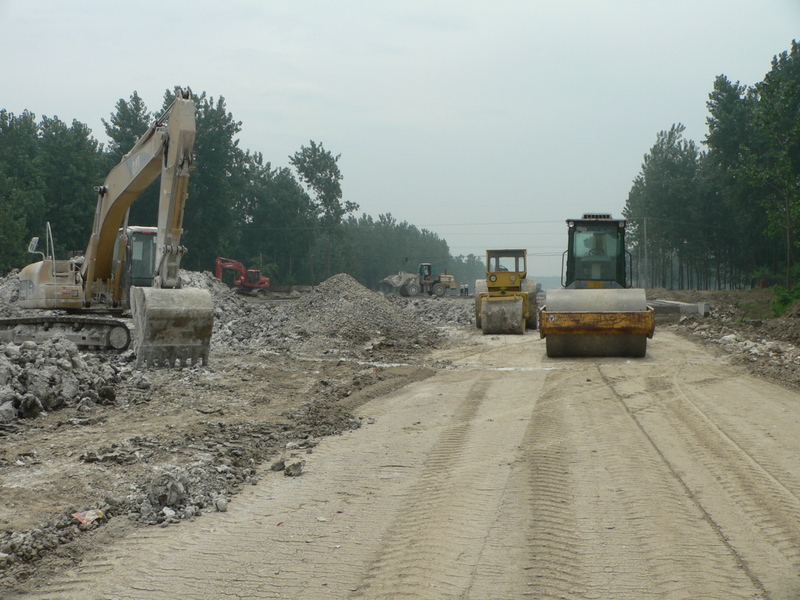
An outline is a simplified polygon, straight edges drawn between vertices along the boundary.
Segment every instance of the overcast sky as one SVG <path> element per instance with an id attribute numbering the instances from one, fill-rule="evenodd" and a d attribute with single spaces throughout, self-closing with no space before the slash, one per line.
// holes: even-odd
<path id="1" fill-rule="evenodd" d="M 707 100 L 717 74 L 751 86 L 764 78 L 773 56 L 787 50 L 800 33 L 800 0 L 511 0 L 506 2 L 415 0 L 393 2 L 342 0 L 115 1 L 0 0 L 0 108 L 86 123 L 100 142 L 107 141 L 101 119 L 110 117 L 117 101 L 137 91 L 151 111 L 160 108 L 165 90 L 178 85 L 226 99 L 227 108 L 241 124 L 240 147 L 261 153 L 275 166 L 288 166 L 288 156 L 313 140 L 340 157 L 344 198 L 374 217 L 387 213 L 446 238 L 453 254 L 483 254 L 487 248 L 528 248 L 532 275 L 559 275 L 566 241 L 566 220 L 588 211 L 604 211 L 620 217 L 632 183 L 658 132 L 683 122 L 686 137 L 700 143 L 706 135 Z"/>

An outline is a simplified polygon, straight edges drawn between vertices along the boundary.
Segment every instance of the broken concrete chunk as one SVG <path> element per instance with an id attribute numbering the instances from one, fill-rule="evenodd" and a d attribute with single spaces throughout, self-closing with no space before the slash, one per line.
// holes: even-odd
<path id="1" fill-rule="evenodd" d="M 284 476 L 296 477 L 301 475 L 305 465 L 305 461 L 298 461 L 286 466 L 284 470 Z"/>

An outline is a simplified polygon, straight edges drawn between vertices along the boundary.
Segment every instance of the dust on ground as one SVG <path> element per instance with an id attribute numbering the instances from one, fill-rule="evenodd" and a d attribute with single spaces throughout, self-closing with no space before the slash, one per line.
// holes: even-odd
<path id="1" fill-rule="evenodd" d="M 25 590 L 49 573 L 67 568 L 89 548 L 143 526 L 169 526 L 185 519 L 210 518 L 236 500 L 236 493 L 268 476 L 302 476 L 304 456 L 313 452 L 320 438 L 370 424 L 370 416 L 359 409 L 366 401 L 428 376 L 447 366 L 432 359 L 436 349 L 481 343 L 471 298 L 406 298 L 369 291 L 347 275 L 339 274 L 292 300 L 240 297 L 208 273 L 182 272 L 186 285 L 208 289 L 214 299 L 215 321 L 209 366 L 174 370 L 135 371 L 132 351 L 119 354 L 85 354 L 63 339 L 43 344 L 0 345 L 0 588 Z M 774 321 L 753 317 L 771 298 L 770 291 L 701 292 L 650 290 L 647 297 L 710 303 L 711 317 L 685 316 L 656 326 L 673 328 L 748 366 L 754 373 L 795 386 L 800 383 L 799 310 Z M 0 282 L 0 316 L 18 316 L 25 313 L 16 305 L 17 275 L 13 273 Z"/>

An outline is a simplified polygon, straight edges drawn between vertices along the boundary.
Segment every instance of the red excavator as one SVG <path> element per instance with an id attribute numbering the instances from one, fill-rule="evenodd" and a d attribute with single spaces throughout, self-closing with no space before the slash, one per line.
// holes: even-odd
<path id="1" fill-rule="evenodd" d="M 269 290 L 270 286 L 270 279 L 261 275 L 260 270 L 250 269 L 246 269 L 242 263 L 229 258 L 217 257 L 215 261 L 215 275 L 218 279 L 223 280 L 223 270 L 228 269 L 234 272 L 233 288 L 240 293 L 250 294 L 254 295 Z"/>

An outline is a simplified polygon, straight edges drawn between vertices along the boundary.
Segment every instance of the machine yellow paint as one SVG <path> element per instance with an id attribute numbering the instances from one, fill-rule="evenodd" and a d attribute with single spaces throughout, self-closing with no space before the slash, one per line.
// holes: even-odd
<path id="1" fill-rule="evenodd" d="M 41 253 L 43 260 L 25 267 L 20 273 L 19 305 L 24 308 L 65 310 L 85 314 L 0 321 L 0 339 L 39 341 L 55 335 L 64 335 L 80 346 L 123 349 L 129 344 L 130 333 L 123 320 L 110 318 L 100 319 L 84 316 L 106 313 L 119 314 L 130 308 L 138 325 L 134 331 L 134 348 L 139 366 L 144 355 L 149 363 L 168 364 L 207 361 L 213 320 L 213 303 L 209 292 L 202 290 L 181 290 L 180 261 L 186 249 L 180 242 L 195 135 L 195 105 L 188 91 L 179 90 L 174 102 L 109 173 L 99 192 L 91 235 L 86 251 L 80 260 L 56 260 L 53 254 L 52 236 L 48 224 L 46 253 Z M 160 176 L 160 194 L 153 275 L 139 295 L 143 302 L 131 303 L 123 284 L 128 210 L 141 193 Z M 150 322 L 147 306 L 158 306 L 158 317 Z M 29 245 L 29 252 L 36 253 L 37 237 Z"/>
<path id="2" fill-rule="evenodd" d="M 523 249 L 508 249 L 504 250 L 486 250 L 486 279 L 476 280 L 475 293 L 475 314 L 476 326 L 482 330 L 484 334 L 522 334 L 528 329 L 535 329 L 537 316 L 536 284 L 535 280 L 527 278 L 527 252 Z"/>
<path id="3" fill-rule="evenodd" d="M 655 329 L 654 309 L 647 305 L 644 289 L 630 288 L 630 255 L 625 248 L 625 220 L 612 219 L 609 214 L 585 214 L 582 219 L 568 220 L 569 244 L 565 254 L 565 268 L 562 274 L 563 290 L 547 290 L 544 306 L 539 311 L 539 335 L 546 340 L 547 357 L 579 357 L 612 356 L 642 357 L 646 355 L 647 340 L 653 337 Z"/>

